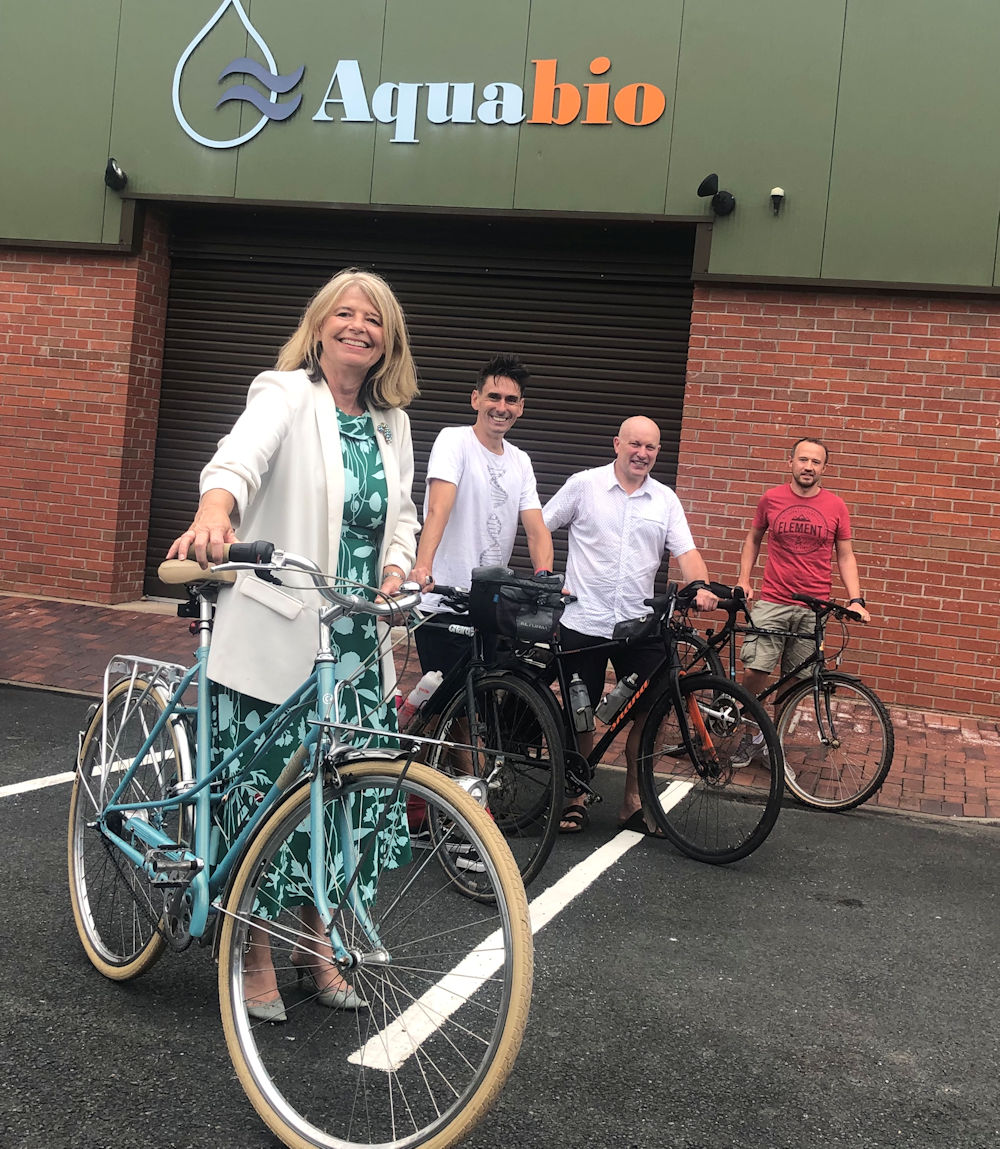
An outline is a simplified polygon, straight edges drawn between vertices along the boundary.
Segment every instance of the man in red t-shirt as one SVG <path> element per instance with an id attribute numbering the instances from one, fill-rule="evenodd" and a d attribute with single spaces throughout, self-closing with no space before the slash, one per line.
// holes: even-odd
<path id="1" fill-rule="evenodd" d="M 740 570 L 737 582 L 753 605 L 751 616 L 754 625 L 769 629 L 780 629 L 812 636 L 815 616 L 810 609 L 792 599 L 795 592 L 828 600 L 831 595 L 831 558 L 835 552 L 838 569 L 852 608 L 866 623 L 871 619 L 861 592 L 856 558 L 853 551 L 849 513 L 843 499 L 821 488 L 820 481 L 828 462 L 828 449 L 819 439 L 802 438 L 793 445 L 789 466 L 792 477 L 790 483 L 766 491 L 759 501 L 741 552 Z M 780 659 L 783 673 L 787 673 L 812 652 L 812 641 L 748 635 L 740 653 L 745 666 L 743 685 L 758 695 Z M 760 597 L 754 602 L 751 577 L 765 533 L 770 536 Z"/>

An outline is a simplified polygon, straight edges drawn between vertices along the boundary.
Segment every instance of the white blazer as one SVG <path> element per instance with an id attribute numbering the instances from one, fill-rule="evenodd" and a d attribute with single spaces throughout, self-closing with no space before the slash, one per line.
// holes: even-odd
<path id="1" fill-rule="evenodd" d="M 245 409 L 201 475 L 201 492 L 222 487 L 235 497 L 234 526 L 242 541 L 265 540 L 314 560 L 326 573 L 337 571 L 345 487 L 336 405 L 326 382 L 313 383 L 304 370 L 263 372 L 251 384 Z M 239 575 L 235 585 L 220 592 L 208 665 L 209 677 L 233 689 L 273 703 L 282 702 L 309 674 L 317 648 L 319 595 L 303 588 L 308 577 L 289 573 L 280 588 L 248 573 Z M 409 419 L 402 409 L 369 409 L 384 467 L 388 493 L 385 526 L 376 577 L 389 562 L 408 573 L 415 561 L 417 516 L 411 494 L 414 465 Z M 388 692 L 395 686 L 395 669 L 386 629 L 381 623 L 383 689 Z"/>

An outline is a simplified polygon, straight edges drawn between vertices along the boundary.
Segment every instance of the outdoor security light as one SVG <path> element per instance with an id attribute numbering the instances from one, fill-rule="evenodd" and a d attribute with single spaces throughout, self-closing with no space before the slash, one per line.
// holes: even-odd
<path id="1" fill-rule="evenodd" d="M 702 198 L 712 196 L 711 205 L 713 213 L 718 216 L 725 216 L 730 214 L 734 211 L 736 204 L 735 196 L 728 191 L 719 189 L 718 173 L 711 173 L 702 180 L 697 191 L 697 195 Z"/>
<path id="2" fill-rule="evenodd" d="M 114 157 L 109 157 L 104 174 L 104 181 L 107 187 L 114 191 L 119 192 L 123 191 L 127 185 L 128 178 L 125 172 Z"/>

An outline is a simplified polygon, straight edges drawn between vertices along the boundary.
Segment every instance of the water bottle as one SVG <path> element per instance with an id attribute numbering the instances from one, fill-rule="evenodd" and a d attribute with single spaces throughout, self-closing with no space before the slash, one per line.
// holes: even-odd
<path id="1" fill-rule="evenodd" d="M 595 710 L 595 715 L 605 724 L 610 725 L 637 689 L 639 679 L 637 673 L 632 673 L 619 681 L 612 691 L 603 698 Z"/>
<path id="2" fill-rule="evenodd" d="M 433 670 L 425 673 L 415 685 L 397 711 L 398 723 L 400 730 L 406 729 L 420 708 L 431 696 L 441 684 L 444 674 L 439 670 Z"/>
<path id="3" fill-rule="evenodd" d="M 588 691 L 578 673 L 574 673 L 571 678 L 568 689 L 570 710 L 572 714 L 574 728 L 580 733 L 594 731 L 594 716 Z"/>

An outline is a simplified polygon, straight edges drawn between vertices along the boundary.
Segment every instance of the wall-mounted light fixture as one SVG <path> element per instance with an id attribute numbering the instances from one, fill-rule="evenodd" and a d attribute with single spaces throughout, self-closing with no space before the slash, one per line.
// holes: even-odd
<path id="1" fill-rule="evenodd" d="M 116 192 L 120 192 L 124 190 L 128 182 L 128 178 L 126 173 L 114 157 L 109 157 L 104 174 L 104 181 L 107 187 Z"/>
<path id="2" fill-rule="evenodd" d="M 711 205 L 713 213 L 718 216 L 725 216 L 730 214 L 734 211 L 736 204 L 735 196 L 727 190 L 719 190 L 718 173 L 711 173 L 702 180 L 696 194 L 703 199 L 711 195 Z"/>
<path id="3" fill-rule="evenodd" d="M 773 187 L 770 193 L 770 197 L 774 215 L 776 216 L 780 214 L 785 198 L 785 193 L 783 188 L 779 187 Z"/>

